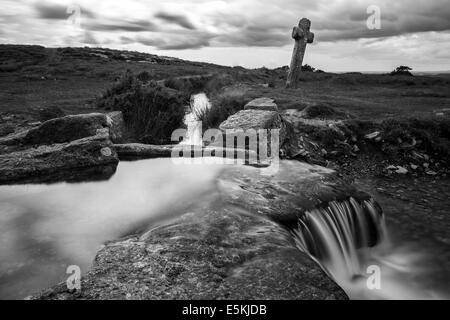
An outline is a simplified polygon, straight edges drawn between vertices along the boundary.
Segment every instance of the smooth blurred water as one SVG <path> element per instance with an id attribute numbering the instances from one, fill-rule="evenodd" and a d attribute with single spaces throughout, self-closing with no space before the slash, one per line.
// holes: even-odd
<path id="1" fill-rule="evenodd" d="M 438 203 L 429 202 L 428 210 L 397 200 L 378 194 L 376 186 L 382 182 L 376 179 L 357 182 L 357 186 L 373 195 L 385 211 L 384 217 L 377 214 L 378 209 L 370 202 L 358 203 L 352 199 L 349 201 L 333 202 L 326 207 L 314 209 L 299 220 L 299 228 L 293 231 L 293 235 L 300 250 L 309 254 L 344 290 L 351 299 L 393 299 L 397 300 L 450 299 L 450 275 L 448 253 L 449 246 L 445 243 L 448 237 L 439 236 L 439 241 L 433 241 L 440 229 L 445 229 L 446 220 L 439 217 L 439 207 L 447 205 Z M 408 195 L 405 187 L 398 183 L 399 191 L 403 197 L 410 198 L 416 194 Z M 375 245 L 371 245 L 370 234 L 376 234 L 378 239 Z M 421 193 L 421 201 L 427 198 L 426 193 Z M 412 227 L 414 235 L 408 234 Z M 424 219 L 429 213 L 433 216 Z M 417 237 L 421 241 L 412 241 Z M 428 225 L 422 224 L 427 219 Z M 419 224 L 419 229 L 413 226 Z M 435 225 L 440 224 L 442 228 Z"/>
<path id="2" fill-rule="evenodd" d="M 24 185 L 0 186 L 0 299 L 19 299 L 67 279 L 66 271 L 67 265 L 78 265 L 83 272 L 87 271 L 99 247 L 106 241 L 116 239 L 150 223 L 156 223 L 174 216 L 215 189 L 215 179 L 222 167 L 218 165 L 176 165 L 169 159 L 154 159 L 134 162 L 120 162 L 115 175 L 109 181 L 76 183 L 62 183 L 47 185 Z"/>
<path id="3" fill-rule="evenodd" d="M 226 192 L 226 188 L 218 189 L 216 179 L 225 168 L 223 165 L 176 164 L 170 159 L 153 159 L 133 162 L 120 162 L 115 175 L 108 181 L 95 182 L 0 186 L 0 299 L 20 299 L 67 279 L 66 268 L 70 265 L 78 265 L 84 273 L 88 270 L 98 249 L 108 240 L 114 240 L 140 229 L 145 230 L 150 225 L 161 223 L 183 213 L 192 205 L 210 201 L 212 192 Z M 344 263 L 336 263 L 331 259 L 320 262 L 324 268 L 346 292 L 352 299 L 440 299 L 449 297 L 449 257 L 444 214 L 437 214 L 432 207 L 426 215 L 422 207 L 408 207 L 408 203 L 393 199 L 387 200 L 378 194 L 376 198 L 383 207 L 387 223 L 387 235 L 381 244 L 372 248 L 361 248 L 347 252 L 355 252 L 351 259 L 357 259 L 359 272 L 355 272 L 355 268 L 347 268 Z M 377 264 L 381 269 L 381 289 L 368 290 L 366 267 Z M 281 162 L 279 179 L 297 179 L 292 170 L 299 170 L 300 164 Z M 333 236 L 324 232 L 322 239 L 314 238 L 315 242 L 323 241 L 331 248 L 336 246 Z M 371 185 L 371 180 L 357 185 L 372 194 L 376 191 Z M 400 234 L 415 234 L 420 241 L 412 241 L 406 237 L 395 237 Z M 333 254 L 335 261 L 346 262 L 337 248 Z M 235 182 L 228 181 L 232 190 L 240 190 L 241 186 Z M 346 222 L 342 215 L 340 224 L 344 226 Z M 448 209 L 447 202 L 441 212 Z M 324 226 L 318 219 L 318 227 Z M 433 221 L 429 216 L 437 216 Z M 439 235 L 435 240 L 433 234 Z"/>
<path id="4" fill-rule="evenodd" d="M 211 104 L 208 98 L 205 93 L 200 93 L 191 96 L 190 101 L 190 113 L 185 115 L 184 122 L 187 127 L 187 131 L 185 139 L 180 143 L 186 145 L 191 145 L 202 146 L 203 142 L 202 121 L 200 120 L 203 114 L 211 108 Z"/>

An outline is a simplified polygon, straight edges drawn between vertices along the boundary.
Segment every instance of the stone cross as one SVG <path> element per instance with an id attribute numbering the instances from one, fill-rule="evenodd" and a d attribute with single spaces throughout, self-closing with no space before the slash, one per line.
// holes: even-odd
<path id="1" fill-rule="evenodd" d="M 314 33 L 310 32 L 311 21 L 305 18 L 302 18 L 297 26 L 293 28 L 292 37 L 295 41 L 290 68 L 286 85 L 287 88 L 297 88 L 299 84 L 299 78 L 301 71 L 302 63 L 304 56 L 307 44 L 313 42 L 314 38 Z"/>

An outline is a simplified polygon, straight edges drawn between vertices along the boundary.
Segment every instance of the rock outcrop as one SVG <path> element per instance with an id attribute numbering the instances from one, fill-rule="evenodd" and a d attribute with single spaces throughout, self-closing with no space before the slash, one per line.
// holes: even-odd
<path id="1" fill-rule="evenodd" d="M 257 130 L 262 129 L 266 129 L 270 130 L 275 129 L 279 129 L 279 145 L 278 145 L 281 157 L 292 157 L 290 156 L 296 152 L 291 149 L 296 146 L 298 137 L 295 134 L 292 124 L 278 112 L 278 108 L 273 99 L 267 98 L 258 98 L 248 103 L 244 109 L 231 116 L 220 125 L 219 129 L 225 133 L 231 135 L 237 135 L 232 131 L 236 131 L 238 136 L 241 134 L 240 129 L 244 131 L 243 135 L 245 135 L 245 131 L 251 129 Z M 268 143 L 268 148 L 271 149 L 270 142 Z"/>
<path id="2" fill-rule="evenodd" d="M 113 112 L 109 114 L 95 113 L 74 115 L 70 115 L 60 118 L 56 118 L 46 121 L 38 126 L 33 128 L 0 138 L 0 145 L 12 146 L 17 145 L 29 146 L 44 145 L 49 145 L 57 143 L 64 143 L 96 135 L 104 129 L 107 129 L 110 139 L 114 142 L 120 142 L 123 138 L 124 127 L 123 118 L 120 112 Z"/>
<path id="3" fill-rule="evenodd" d="M 121 141 L 123 132 L 121 128 L 121 115 L 114 113 L 111 117 L 105 114 L 97 113 L 73 115 L 49 120 L 33 128 L 16 133 L 0 138 L 0 183 L 54 182 L 62 180 L 66 181 L 88 179 L 98 179 L 110 177 L 114 173 L 118 162 L 118 158 L 110 140 Z"/>
<path id="4" fill-rule="evenodd" d="M 38 127 L 30 129 L 24 138 L 23 143 L 31 145 L 48 145 L 56 143 L 64 143 L 91 136 L 95 136 L 101 128 L 108 128 L 108 120 L 106 115 L 99 113 L 93 114 L 70 115 L 60 118 L 51 119 L 43 123 Z"/>
<path id="5" fill-rule="evenodd" d="M 247 166 L 229 166 L 218 179 L 217 191 L 199 200 L 199 204 L 185 209 L 179 217 L 158 226 L 150 226 L 143 233 L 132 235 L 120 240 L 107 243 L 97 254 L 91 270 L 81 280 L 81 290 L 71 291 L 62 283 L 39 294 L 35 299 L 347 299 L 346 295 L 325 273 L 315 262 L 297 248 L 290 230 L 303 212 L 330 199 L 342 199 L 353 194 L 352 190 L 337 189 L 332 170 L 297 162 L 284 162 L 278 173 L 267 177 L 261 176 L 259 169 Z"/>
<path id="6" fill-rule="evenodd" d="M 105 133 L 72 141 L 67 143 L 51 144 L 0 155 L 0 184 L 15 183 L 28 183 L 37 182 L 41 183 L 61 181 L 72 181 L 101 179 L 110 177 L 115 171 L 118 161 L 117 155 L 112 146 L 107 134 Z"/>

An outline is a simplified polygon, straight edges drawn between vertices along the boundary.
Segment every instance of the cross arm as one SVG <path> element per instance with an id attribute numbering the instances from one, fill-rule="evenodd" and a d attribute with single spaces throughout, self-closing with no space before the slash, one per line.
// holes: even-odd
<path id="1" fill-rule="evenodd" d="M 308 32 L 307 37 L 307 43 L 313 43 L 314 39 L 314 33 L 310 32 Z"/>
<path id="2" fill-rule="evenodd" d="M 300 28 L 296 26 L 293 29 L 292 34 L 292 38 L 296 40 L 298 40 L 302 38 L 303 36 L 303 30 Z"/>

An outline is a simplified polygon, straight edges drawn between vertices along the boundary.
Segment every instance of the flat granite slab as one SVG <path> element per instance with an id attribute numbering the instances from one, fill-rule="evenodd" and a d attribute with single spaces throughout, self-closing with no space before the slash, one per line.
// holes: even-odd
<path id="1" fill-rule="evenodd" d="M 262 98 L 258 98 L 251 101 L 244 106 L 244 110 L 251 109 L 261 110 L 272 111 L 278 111 L 278 107 L 274 100 L 270 98 L 266 98 L 264 97 Z"/>
<path id="2" fill-rule="evenodd" d="M 120 160 L 132 160 L 158 158 L 169 158 L 175 156 L 191 157 L 191 158 L 208 156 L 223 157 L 244 159 L 249 157 L 250 154 L 256 159 L 256 152 L 249 151 L 249 150 L 225 148 L 218 146 L 208 146 L 204 147 L 196 146 L 175 144 L 171 145 L 156 145 L 137 143 L 127 143 L 125 144 L 114 144 L 113 146 L 118 155 Z"/>

